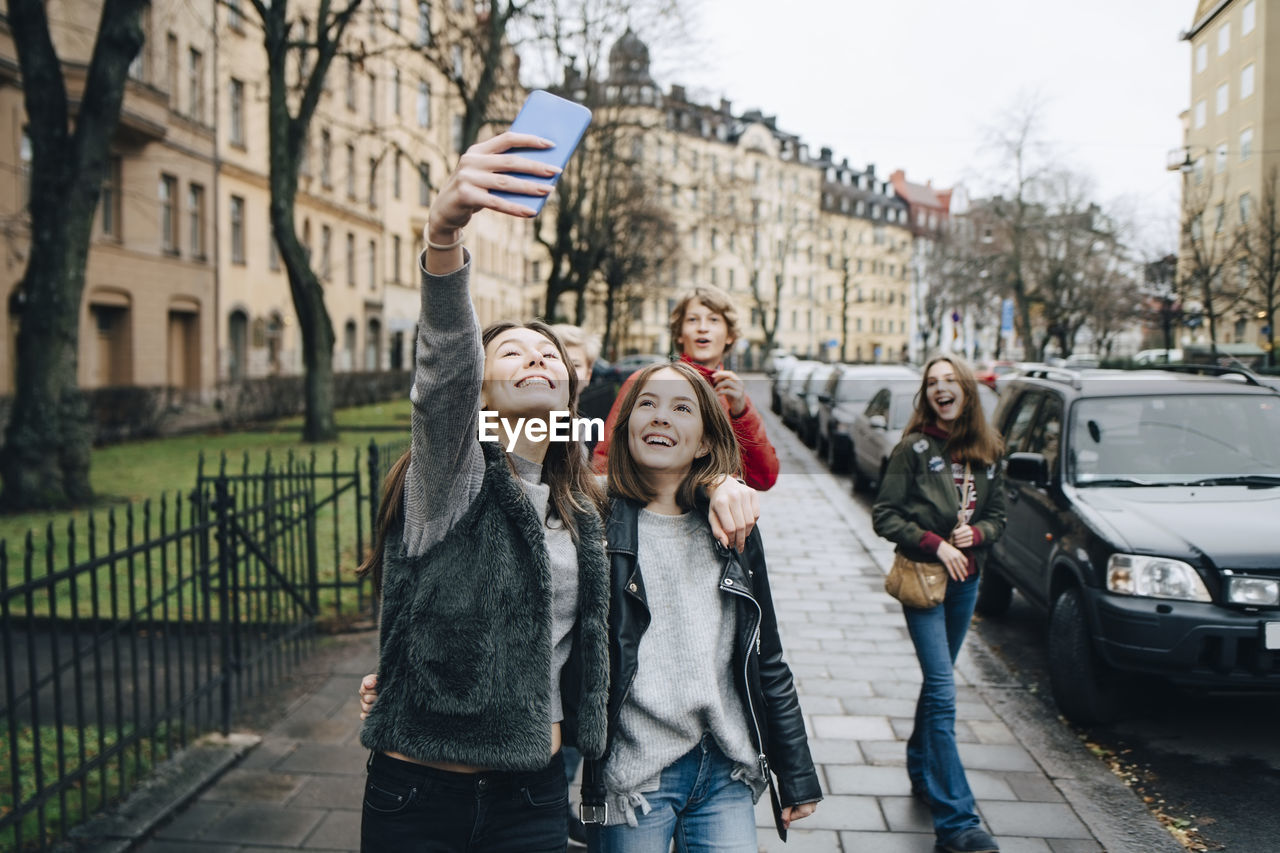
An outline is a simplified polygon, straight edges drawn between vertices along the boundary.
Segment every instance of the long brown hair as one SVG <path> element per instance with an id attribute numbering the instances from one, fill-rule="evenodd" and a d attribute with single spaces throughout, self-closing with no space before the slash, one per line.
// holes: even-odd
<path id="1" fill-rule="evenodd" d="M 731 424 L 712 387 L 695 368 L 683 362 L 648 366 L 640 371 L 619 408 L 608 454 L 608 490 L 610 495 L 627 498 L 646 504 L 655 498 L 655 493 L 631 452 L 629 444 L 629 420 L 648 381 L 658 371 L 666 369 L 674 370 L 687 380 L 693 389 L 701 415 L 704 439 L 710 452 L 694 459 L 676 494 L 677 504 L 686 511 L 694 508 L 697 487 L 705 488 L 724 476 L 737 476 L 741 468 L 740 448 Z"/>
<path id="2" fill-rule="evenodd" d="M 949 355 L 939 355 L 930 359 L 923 369 L 920 387 L 915 400 L 916 406 L 903 435 L 921 431 L 926 426 L 938 426 L 936 414 L 927 399 L 929 371 L 938 363 L 945 362 L 952 367 L 963 395 L 962 410 L 949 427 L 945 448 L 950 455 L 964 461 L 989 465 L 997 461 L 1003 453 L 1003 440 L 987 422 L 978 394 L 976 378 L 970 366 L 960 357 Z"/>
<path id="3" fill-rule="evenodd" d="M 607 507 L 606 499 L 593 473 L 587 465 L 582 446 L 576 441 L 550 441 L 543 465 L 543 475 L 550 488 L 550 507 L 577 542 L 576 513 L 593 511 L 603 516 Z M 404 494 L 411 452 L 406 451 L 393 465 L 384 479 L 376 524 L 375 540 L 369 553 L 356 571 L 358 577 L 372 576 L 375 594 L 381 594 L 383 559 L 388 531 L 401 520 Z M 526 328 L 543 335 L 554 345 L 567 369 L 569 386 L 569 410 L 571 418 L 577 418 L 578 382 L 563 343 L 548 325 L 535 321 L 529 323 L 499 322 L 486 327 L 482 333 L 482 345 L 486 348 L 500 334 L 513 328 Z"/>

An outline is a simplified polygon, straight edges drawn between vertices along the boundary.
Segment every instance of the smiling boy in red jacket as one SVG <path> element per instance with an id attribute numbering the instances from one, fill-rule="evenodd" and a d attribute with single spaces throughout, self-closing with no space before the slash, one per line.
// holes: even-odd
<path id="1" fill-rule="evenodd" d="M 718 288 L 700 285 L 685 293 L 678 302 L 671 315 L 670 326 L 672 339 L 681 352 L 680 359 L 694 366 L 712 385 L 730 419 L 741 448 L 744 481 L 748 486 L 761 491 L 769 489 L 776 482 L 779 466 L 775 450 L 767 438 L 763 420 L 745 392 L 742 380 L 733 372 L 723 369 L 723 356 L 738 338 L 737 313 L 729 296 Z M 607 454 L 619 407 L 634 379 L 634 373 L 621 387 L 606 421 L 603 440 L 596 445 L 593 457 L 593 469 L 602 475 L 607 469 Z"/>

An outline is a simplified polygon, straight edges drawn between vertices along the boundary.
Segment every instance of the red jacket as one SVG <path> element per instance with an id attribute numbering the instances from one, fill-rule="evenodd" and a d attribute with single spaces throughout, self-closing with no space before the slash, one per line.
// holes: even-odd
<path id="1" fill-rule="evenodd" d="M 776 482 L 779 466 L 775 450 L 767 438 L 763 419 L 747 397 L 744 411 L 737 417 L 732 416 L 727 398 L 720 396 L 720 401 L 729 417 L 741 448 L 743 472 L 743 478 L 748 486 L 761 491 L 768 490 Z M 607 474 L 607 454 L 620 406 L 639 372 L 630 375 L 621 387 L 606 420 L 603 439 L 594 447 L 593 467 L 597 474 Z M 681 360 L 696 368 L 711 384 L 714 371 L 693 362 L 682 355 Z"/>

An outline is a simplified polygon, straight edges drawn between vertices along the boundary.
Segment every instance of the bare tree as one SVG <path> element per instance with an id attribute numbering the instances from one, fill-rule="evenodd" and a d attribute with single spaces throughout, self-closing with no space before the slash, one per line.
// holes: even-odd
<path id="1" fill-rule="evenodd" d="M 336 7 L 330 0 L 319 0 L 313 31 L 291 13 L 289 0 L 250 0 L 262 26 L 262 36 L 268 62 L 268 116 L 270 215 L 272 232 L 285 268 L 301 334 L 303 352 L 305 412 L 302 438 L 307 441 L 330 441 L 338 435 L 334 415 L 333 370 L 334 331 L 318 277 L 311 267 L 309 253 L 296 234 L 295 209 L 300 167 L 307 145 L 309 129 L 324 90 L 324 81 L 362 0 L 347 0 Z M 297 83 L 290 84 L 292 62 Z"/>
<path id="2" fill-rule="evenodd" d="M 30 181 L 30 254 L 16 293 L 22 312 L 16 340 L 16 390 L 0 461 L 0 505 L 7 511 L 63 507 L 83 503 L 93 497 L 88 474 L 92 432 L 86 400 L 77 383 L 80 310 L 92 225 L 108 163 L 109 144 L 119 120 L 130 65 L 145 41 L 139 17 L 148 0 L 104 0 L 83 90 L 73 108 L 42 0 L 9 0 L 7 17 L 18 56 L 33 159 Z"/>
<path id="3" fill-rule="evenodd" d="M 1253 214 L 1242 230 L 1243 248 L 1248 264 L 1249 287 L 1246 297 L 1248 304 L 1260 313 L 1266 327 L 1268 366 L 1275 367 L 1279 361 L 1276 350 L 1276 330 L 1277 310 L 1280 305 L 1280 173 L 1274 165 L 1263 183 L 1261 197 Z"/>
<path id="4" fill-rule="evenodd" d="M 675 261 L 679 253 L 679 242 L 669 211 L 651 201 L 652 195 L 643 179 L 637 174 L 628 197 L 617 199 L 611 209 L 612 235 L 602 264 L 601 277 L 604 287 L 605 325 L 603 336 L 603 351 L 613 354 L 616 348 L 614 329 L 616 306 L 627 306 L 632 296 L 643 292 L 644 285 L 655 277 L 659 271 Z"/>
<path id="5" fill-rule="evenodd" d="M 1218 319 L 1241 299 L 1241 290 L 1228 274 L 1230 267 L 1241 259 L 1242 230 L 1236 227 L 1226 203 L 1226 187 L 1219 193 L 1215 193 L 1213 176 L 1204 176 L 1197 165 L 1184 174 L 1184 189 L 1181 213 L 1181 238 L 1182 250 L 1179 267 L 1179 288 L 1184 300 L 1195 299 L 1208 330 L 1211 348 L 1216 348 Z"/>

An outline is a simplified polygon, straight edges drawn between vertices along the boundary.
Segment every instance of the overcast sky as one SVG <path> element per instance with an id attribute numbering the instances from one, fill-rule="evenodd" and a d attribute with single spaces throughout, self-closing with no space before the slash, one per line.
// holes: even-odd
<path id="1" fill-rule="evenodd" d="M 754 106 L 778 117 L 780 128 L 803 137 L 813 151 L 828 145 L 858 168 L 873 162 L 879 175 L 903 167 L 911 180 L 947 186 L 962 180 L 975 196 L 991 190 L 993 163 L 984 147 L 987 130 L 1020 101 L 1036 98 L 1042 105 L 1045 137 L 1063 162 L 1093 176 L 1099 199 L 1142 221 L 1142 242 L 1175 243 L 1178 181 L 1165 167 L 1167 151 L 1181 144 L 1180 114 L 1189 100 L 1189 47 L 1178 35 L 1191 24 L 1196 0 L 1074 0 L 1068 3 L 1013 0 L 696 0 L 700 38 L 693 59 L 664 57 L 661 46 L 654 46 L 654 70 L 663 86 L 681 82 L 706 101 L 729 97 L 737 113 Z"/>

